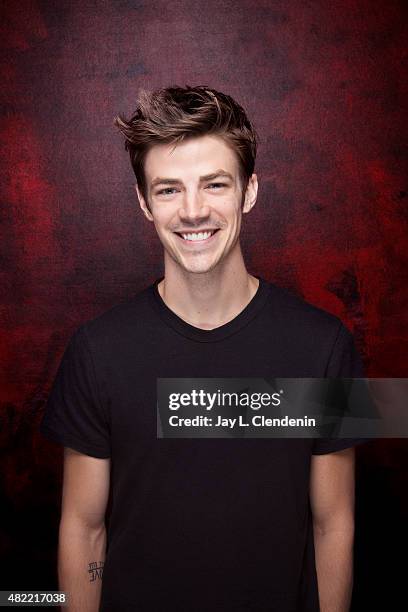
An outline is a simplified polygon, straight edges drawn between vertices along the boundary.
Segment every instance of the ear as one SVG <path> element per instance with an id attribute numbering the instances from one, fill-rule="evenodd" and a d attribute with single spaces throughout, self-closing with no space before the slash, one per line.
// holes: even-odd
<path id="1" fill-rule="evenodd" d="M 141 193 L 139 188 L 137 184 L 136 183 L 135 187 L 140 206 L 145 216 L 149 221 L 153 221 L 153 217 L 144 198 Z"/>
<path id="2" fill-rule="evenodd" d="M 257 199 L 258 185 L 257 174 L 253 173 L 248 182 L 248 183 L 245 195 L 245 199 L 244 204 L 242 210 L 243 213 L 248 213 L 252 208 L 255 204 Z"/>

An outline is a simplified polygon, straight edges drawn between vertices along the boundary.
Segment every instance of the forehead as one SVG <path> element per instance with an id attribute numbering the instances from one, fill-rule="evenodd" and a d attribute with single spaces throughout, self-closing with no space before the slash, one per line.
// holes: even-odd
<path id="1" fill-rule="evenodd" d="M 238 162 L 235 152 L 218 136 L 207 135 L 189 138 L 175 146 L 174 144 L 166 144 L 154 145 L 148 152 L 145 159 L 144 169 L 147 179 L 151 180 L 158 176 L 162 176 L 178 178 L 184 177 L 186 178 L 209 174 L 220 167 L 226 170 L 234 176 L 238 175 Z"/>

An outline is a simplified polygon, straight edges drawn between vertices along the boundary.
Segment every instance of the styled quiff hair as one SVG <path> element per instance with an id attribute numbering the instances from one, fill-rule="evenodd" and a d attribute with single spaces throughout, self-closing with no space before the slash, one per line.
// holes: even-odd
<path id="1" fill-rule="evenodd" d="M 206 135 L 218 135 L 236 153 L 238 161 L 243 200 L 249 179 L 253 173 L 255 164 L 257 144 L 257 135 L 243 108 L 228 95 L 205 86 L 186 87 L 173 86 L 151 92 L 142 89 L 139 93 L 137 109 L 128 121 L 122 116 L 115 117 L 115 124 L 125 138 L 125 148 L 129 153 L 139 190 L 148 204 L 148 192 L 144 170 L 144 162 L 149 149 L 155 145 L 172 143 L 177 144 L 188 138 Z"/>

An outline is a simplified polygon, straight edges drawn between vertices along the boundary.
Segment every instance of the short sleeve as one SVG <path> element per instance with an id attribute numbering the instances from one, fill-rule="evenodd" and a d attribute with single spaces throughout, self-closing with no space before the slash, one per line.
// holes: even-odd
<path id="1" fill-rule="evenodd" d="M 110 458 L 110 437 L 108 420 L 99 397 L 94 364 L 85 329 L 82 325 L 75 331 L 66 348 L 61 361 L 47 401 L 43 418 L 40 424 L 40 431 L 44 436 L 53 441 L 83 453 L 99 458 Z"/>
<path id="2" fill-rule="evenodd" d="M 326 377 L 335 378 L 364 378 L 364 368 L 362 360 L 355 346 L 354 339 L 349 330 L 341 323 L 340 323 L 331 355 L 327 368 Z M 341 438 L 320 438 L 314 440 L 312 452 L 314 455 L 331 453 L 345 449 L 359 444 L 368 441 L 368 439 Z"/>

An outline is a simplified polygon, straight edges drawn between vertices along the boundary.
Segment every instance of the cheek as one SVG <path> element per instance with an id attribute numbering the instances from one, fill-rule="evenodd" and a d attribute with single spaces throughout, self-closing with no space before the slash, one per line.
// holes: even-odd
<path id="1" fill-rule="evenodd" d="M 225 214 L 226 218 L 228 219 L 230 223 L 236 225 L 239 223 L 241 215 L 241 210 L 239 205 L 240 204 L 235 201 L 232 203 L 228 203 Z"/>
<path id="2" fill-rule="evenodd" d="M 157 230 L 158 231 L 166 230 L 165 229 L 168 225 L 171 219 L 171 216 L 162 212 L 157 213 L 157 210 L 154 216 L 154 224 Z"/>
<path id="3" fill-rule="evenodd" d="M 240 213 L 240 207 L 238 202 L 234 199 L 227 199 L 223 200 L 218 204 L 214 208 L 217 213 L 221 216 L 225 217 L 226 219 L 231 220 L 235 217 Z"/>

